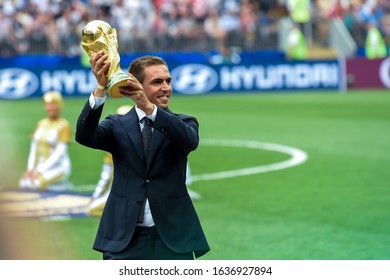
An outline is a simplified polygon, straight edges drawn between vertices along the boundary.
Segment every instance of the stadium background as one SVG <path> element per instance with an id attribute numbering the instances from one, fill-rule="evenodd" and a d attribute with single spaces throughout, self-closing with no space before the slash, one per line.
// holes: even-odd
<path id="1" fill-rule="evenodd" d="M 310 49 L 307 58 L 299 61 L 286 58 L 286 49 L 280 45 L 280 22 L 289 18 L 290 11 L 285 1 L 117 1 L 109 5 L 94 1 L 3 1 L 0 5 L 0 66 L 1 187 L 3 192 L 12 191 L 17 194 L 1 206 L 3 211 L 31 203 L 35 198 L 18 196 L 16 184 L 26 165 L 31 130 L 44 114 L 40 97 L 50 86 L 66 95 L 64 114 L 74 125 L 92 85 L 88 76 L 89 70 L 82 61 L 79 32 L 90 19 L 101 18 L 117 28 L 122 65 L 125 69 L 133 57 L 147 53 L 158 54 L 167 59 L 179 87 L 171 102 L 172 109 L 197 116 L 201 125 L 201 146 L 189 159 L 196 179 L 205 174 L 267 166 L 289 160 L 288 154 L 253 146 L 269 143 L 292 147 L 306 153 L 307 159 L 299 165 L 284 169 L 226 178 L 195 180 L 192 188 L 202 195 L 202 200 L 194 202 L 212 249 L 203 259 L 389 259 L 389 204 L 390 196 L 388 168 L 390 162 L 389 111 L 390 64 L 388 56 L 375 59 L 365 58 L 365 40 L 368 24 L 375 21 L 388 45 L 389 39 L 389 1 L 340 1 L 340 6 L 331 1 L 311 1 L 312 17 L 303 29 Z M 60 213 L 45 209 L 44 214 L 34 218 L 1 216 L 2 259 L 100 259 L 101 255 L 91 250 L 99 219 L 71 212 Z M 83 203 L 92 191 L 99 175 L 103 153 L 85 148 L 74 142 L 71 146 L 73 194 Z M 341 19 L 356 45 L 353 54 L 341 55 L 330 43 L 327 24 Z M 214 4 L 221 19 L 230 30 L 219 37 L 205 28 L 207 20 L 215 16 Z M 184 72 L 190 72 L 206 85 L 210 85 L 209 77 L 216 77 L 212 88 L 197 88 L 192 84 L 182 84 Z M 76 201 L 64 195 L 60 197 L 39 197 L 38 202 L 49 201 L 44 207 L 55 208 L 65 201 L 65 206 Z M 105 104 L 104 115 L 114 111 L 125 99 L 111 99 Z M 274 82 L 267 79 L 276 69 L 284 69 Z M 32 87 L 35 81 L 36 89 L 26 94 L 25 90 Z M 317 80 L 311 76 L 313 72 L 318 71 Z M 20 216 L 28 216 L 25 210 Z"/>

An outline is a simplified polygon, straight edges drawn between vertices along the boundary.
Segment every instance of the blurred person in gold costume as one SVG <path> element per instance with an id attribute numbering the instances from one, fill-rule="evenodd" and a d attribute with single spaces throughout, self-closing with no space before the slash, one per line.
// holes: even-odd
<path id="1" fill-rule="evenodd" d="M 71 173 L 71 161 L 68 152 L 68 147 L 71 141 L 71 127 L 69 122 L 61 114 L 64 102 L 61 93 L 56 91 L 48 91 L 43 96 L 44 108 L 46 112 L 47 116 L 39 121 L 33 133 L 32 138 L 26 171 L 21 178 L 19 182 L 20 189 L 37 190 L 62 191 L 69 189 L 70 185 L 68 179 Z"/>

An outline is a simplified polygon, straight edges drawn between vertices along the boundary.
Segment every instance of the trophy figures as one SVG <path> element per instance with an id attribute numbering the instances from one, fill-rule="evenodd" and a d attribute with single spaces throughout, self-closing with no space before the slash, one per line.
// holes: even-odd
<path id="1" fill-rule="evenodd" d="M 122 71 L 120 67 L 120 58 L 118 50 L 118 44 L 116 30 L 107 23 L 101 20 L 93 20 L 84 27 L 82 31 L 82 46 L 89 56 L 101 50 L 105 51 L 111 64 L 107 74 L 108 80 L 108 93 L 110 97 L 117 98 L 124 97 L 119 92 L 119 87 L 122 86 L 127 85 L 126 80 L 133 79 L 132 77 Z"/>

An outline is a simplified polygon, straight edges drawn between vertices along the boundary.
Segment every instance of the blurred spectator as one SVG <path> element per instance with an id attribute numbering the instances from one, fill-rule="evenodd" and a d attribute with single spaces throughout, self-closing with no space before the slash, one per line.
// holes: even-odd
<path id="1" fill-rule="evenodd" d="M 15 48 L 15 44 L 12 42 L 16 41 L 15 35 L 13 34 L 12 30 L 12 26 L 13 22 L 11 18 L 5 14 L 1 9 L 0 11 L 0 26 L 1 24 L 0 33 L 0 56 L 12 56 L 17 55 L 18 51 Z"/>
<path id="2" fill-rule="evenodd" d="M 332 5 L 331 5 L 329 10 L 326 14 L 330 17 L 343 19 L 346 11 L 348 9 L 349 5 L 349 0 L 334 0 Z"/>
<path id="3" fill-rule="evenodd" d="M 303 24 L 309 21 L 310 19 L 310 0 L 287 0 L 287 6 L 290 13 L 290 17 L 291 17 L 293 21 L 299 24 Z"/>
<path id="4" fill-rule="evenodd" d="M 311 11 L 311 16 L 313 24 L 313 41 L 317 42 L 319 46 L 328 46 L 329 22 L 327 14 L 328 6 L 329 1 L 326 3 L 325 1 L 321 0 L 315 0 L 312 2 Z"/>
<path id="5" fill-rule="evenodd" d="M 307 43 L 304 36 L 303 36 L 302 32 L 298 26 L 298 24 L 295 24 L 289 31 L 287 39 L 287 56 L 289 59 L 298 60 L 302 60 L 307 59 L 308 53 L 308 48 Z"/>
<path id="6" fill-rule="evenodd" d="M 224 39 L 226 35 L 226 34 L 225 30 L 221 27 L 221 19 L 219 11 L 216 7 L 209 11 L 209 16 L 205 19 L 204 24 L 204 28 L 205 32 L 210 39 L 214 42 L 213 44 L 213 48 L 221 51 L 224 47 Z"/>
<path id="7" fill-rule="evenodd" d="M 384 39 L 386 43 L 390 50 L 390 14 L 389 10 L 383 18 L 382 23 L 382 30 Z"/>
<path id="8" fill-rule="evenodd" d="M 365 45 L 366 57 L 369 59 L 383 58 L 387 56 L 387 51 L 385 43 L 380 31 L 378 29 L 375 25 L 376 24 L 371 24 L 369 27 L 368 32 L 366 38 L 366 47 Z"/>

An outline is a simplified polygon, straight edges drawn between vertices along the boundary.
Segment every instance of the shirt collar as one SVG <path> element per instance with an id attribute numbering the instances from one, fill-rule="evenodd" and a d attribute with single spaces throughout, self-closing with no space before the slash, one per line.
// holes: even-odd
<path id="1" fill-rule="evenodd" d="M 135 107 L 136 112 L 139 120 L 140 121 L 146 116 L 152 120 L 153 121 L 155 121 L 157 113 L 157 107 L 156 105 L 152 105 L 154 106 L 154 109 L 151 115 L 145 115 L 147 114 L 136 106 Z"/>

